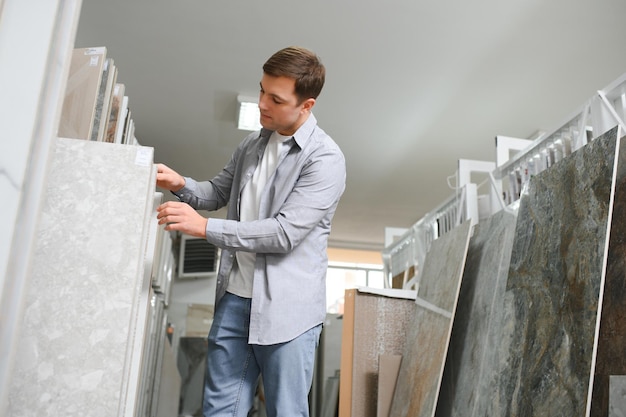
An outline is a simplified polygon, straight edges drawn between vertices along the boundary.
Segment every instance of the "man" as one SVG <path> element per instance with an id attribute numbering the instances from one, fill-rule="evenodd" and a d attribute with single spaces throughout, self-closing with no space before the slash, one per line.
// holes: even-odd
<path id="1" fill-rule="evenodd" d="M 245 137 L 221 172 L 210 181 L 199 182 L 181 175 L 164 165 L 158 164 L 157 185 L 173 192 L 181 202 L 167 202 L 158 207 L 159 224 L 166 224 L 166 230 L 173 230 L 203 238 L 222 249 L 216 289 L 216 305 L 214 319 L 208 338 L 208 353 L 203 405 L 205 417 L 226 416 L 246 416 L 251 407 L 259 374 L 262 379 L 268 416 L 293 417 L 308 416 L 308 394 L 312 382 L 315 353 L 325 315 L 326 248 L 332 218 L 345 187 L 345 159 L 338 146 L 318 125 L 311 111 L 324 84 L 325 68 L 315 54 L 305 48 L 289 47 L 276 52 L 265 62 L 260 83 L 259 109 L 262 129 Z M 227 219 L 203 218 L 194 209 L 215 210 L 228 205 Z"/>

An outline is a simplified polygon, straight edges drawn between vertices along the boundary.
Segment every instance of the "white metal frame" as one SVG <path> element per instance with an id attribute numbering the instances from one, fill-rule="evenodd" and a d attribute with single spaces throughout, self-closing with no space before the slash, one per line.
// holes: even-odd
<path id="1" fill-rule="evenodd" d="M 419 268 L 433 240 L 446 233 L 464 221 L 470 219 L 475 225 L 479 220 L 477 186 L 471 182 L 471 174 L 477 172 L 487 173 L 491 187 L 489 193 L 491 214 L 503 209 L 519 200 L 531 177 L 546 169 L 585 145 L 594 138 L 618 125 L 621 132 L 626 132 L 626 73 L 604 89 L 600 90 L 562 124 L 551 132 L 542 133 L 536 140 L 520 139 L 503 136 L 496 136 L 496 163 L 479 161 L 459 160 L 457 175 L 457 188 L 455 194 L 421 219 L 410 228 L 405 230 L 399 238 L 392 241 L 392 232 L 397 236 L 401 229 L 389 230 L 385 240 L 386 247 L 382 252 L 385 287 L 391 287 L 391 279 L 404 271 L 403 289 L 411 289 L 419 284 Z M 413 277 L 407 276 L 411 266 L 416 270 Z M 513 157 L 509 156 L 512 150 L 518 151 Z"/>
<path id="2" fill-rule="evenodd" d="M 619 126 L 622 132 L 626 132 L 626 73 L 605 88 L 600 90 L 569 117 L 558 128 L 542 135 L 513 157 L 505 161 L 504 150 L 497 152 L 498 162 L 498 167 L 493 174 L 496 181 L 502 189 L 506 203 L 510 204 L 518 200 L 524 188 L 531 177 L 548 168 L 553 164 L 589 143 L 592 139 L 599 136 L 615 126 Z M 507 182 L 509 187 L 504 187 L 503 182 Z"/>
<path id="3" fill-rule="evenodd" d="M 386 288 L 390 288 L 392 277 L 404 272 L 403 288 L 408 289 L 416 287 L 419 280 L 421 266 L 432 241 L 446 233 L 465 221 L 470 219 L 475 225 L 478 221 L 477 184 L 469 183 L 460 187 L 455 194 L 450 197 L 435 209 L 427 214 L 410 228 L 398 239 L 382 251 L 384 282 Z M 411 278 L 408 274 L 411 267 L 414 267 L 415 274 Z"/>

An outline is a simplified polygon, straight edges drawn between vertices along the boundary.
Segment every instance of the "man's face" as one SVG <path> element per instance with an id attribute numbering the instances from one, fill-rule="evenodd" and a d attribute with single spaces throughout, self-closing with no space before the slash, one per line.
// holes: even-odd
<path id="1" fill-rule="evenodd" d="M 307 118 L 315 100 L 311 98 L 304 101 L 298 105 L 298 99 L 295 93 L 295 79 L 282 76 L 277 77 L 264 74 L 260 83 L 259 107 L 260 111 L 260 121 L 262 126 L 267 129 L 275 131 L 285 136 L 291 136 Z"/>

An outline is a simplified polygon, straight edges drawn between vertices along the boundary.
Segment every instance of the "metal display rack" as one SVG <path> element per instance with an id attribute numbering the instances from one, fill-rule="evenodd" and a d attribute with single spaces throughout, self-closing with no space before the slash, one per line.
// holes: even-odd
<path id="1" fill-rule="evenodd" d="M 492 173 L 507 205 L 513 203 L 519 199 L 522 192 L 531 177 L 548 168 L 615 126 L 619 126 L 621 131 L 626 131 L 626 73 L 604 89 L 599 90 L 576 111 L 555 129 L 542 135 L 511 158 L 498 162 L 498 168 Z"/>
<path id="2" fill-rule="evenodd" d="M 405 289 L 416 289 L 419 283 L 420 267 L 433 241 L 467 220 L 477 225 L 481 215 L 491 215 L 502 209 L 514 210 L 531 177 L 553 165 L 615 126 L 619 126 L 618 138 L 626 132 L 626 73 L 603 89 L 599 90 L 576 111 L 554 130 L 543 133 L 535 140 L 521 139 L 504 136 L 496 136 L 496 162 L 459 160 L 457 175 L 458 184 L 454 194 L 422 218 L 391 243 L 387 243 L 382 253 L 385 286 L 391 288 L 400 284 Z M 478 184 L 471 182 L 471 174 L 478 172 L 488 175 L 489 190 L 486 195 L 478 195 Z M 479 202 L 488 200 L 488 205 L 481 205 L 483 213 L 479 213 Z M 517 153 L 510 157 L 512 151 Z"/>
<path id="3" fill-rule="evenodd" d="M 448 232 L 458 225 L 466 221 L 471 221 L 475 225 L 479 219 L 479 209 L 478 188 L 477 184 L 470 182 L 471 172 L 479 172 L 488 173 L 494 170 L 496 165 L 492 162 L 465 160 L 459 160 L 458 181 L 456 192 L 436 208 L 426 215 L 407 230 L 392 244 L 387 246 L 382 252 L 383 268 L 386 287 L 391 288 L 394 277 L 402 281 L 402 288 L 409 289 L 415 287 L 418 281 L 420 268 L 432 241 Z M 496 196 L 494 191 L 491 196 Z"/>

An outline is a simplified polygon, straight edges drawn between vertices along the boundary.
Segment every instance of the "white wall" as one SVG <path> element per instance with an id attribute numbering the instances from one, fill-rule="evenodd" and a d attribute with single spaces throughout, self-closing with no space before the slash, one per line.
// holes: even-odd
<path id="1" fill-rule="evenodd" d="M 12 360 L 21 316 L 21 307 L 33 243 L 35 228 L 39 214 L 42 191 L 44 187 L 49 156 L 53 148 L 69 66 L 69 58 L 73 45 L 81 4 L 81 0 L 4 0 L 0 5 L 0 125 L 0 193 L 2 200 L 0 207 L 0 312 L 0 396 L 0 415 L 4 415 L 6 400 L 6 385 L 10 377 Z"/>

